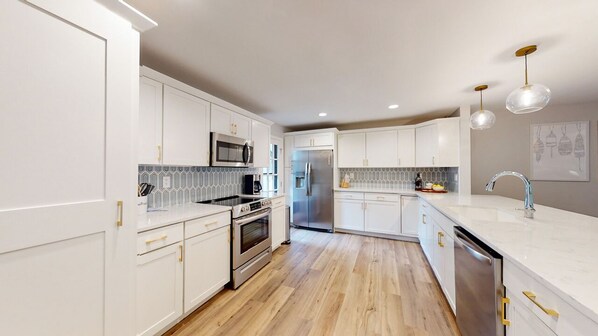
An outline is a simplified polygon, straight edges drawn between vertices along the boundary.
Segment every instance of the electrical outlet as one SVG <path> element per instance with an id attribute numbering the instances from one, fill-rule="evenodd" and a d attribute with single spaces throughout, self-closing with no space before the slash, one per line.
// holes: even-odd
<path id="1" fill-rule="evenodd" d="M 350 173 L 349 176 L 351 179 L 354 179 L 354 173 Z"/>
<path id="2" fill-rule="evenodd" d="M 163 183 L 163 188 L 168 189 L 166 188 L 171 188 L 171 176 L 164 176 L 163 178 L 162 185 Z"/>

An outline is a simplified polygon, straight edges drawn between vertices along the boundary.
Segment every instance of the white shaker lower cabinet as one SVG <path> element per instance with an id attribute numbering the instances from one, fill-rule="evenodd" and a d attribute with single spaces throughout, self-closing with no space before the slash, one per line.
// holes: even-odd
<path id="1" fill-rule="evenodd" d="M 272 199 L 272 250 L 277 249 L 285 240 L 285 227 L 286 223 L 285 214 L 285 197 L 280 197 Z"/>
<path id="2" fill-rule="evenodd" d="M 137 313 L 136 319 L 137 335 L 154 335 L 178 319 L 183 313 L 183 279 L 182 242 L 146 253 L 137 257 L 137 288 L 136 301 Z"/>
<path id="3" fill-rule="evenodd" d="M 369 232 L 387 234 L 392 235 L 396 235 L 400 234 L 400 215 L 399 196 L 396 194 L 373 194 L 368 193 L 364 195 L 366 200 L 364 204 L 365 224 L 365 231 Z"/>
<path id="4" fill-rule="evenodd" d="M 425 254 L 442 289 L 454 313 L 456 307 L 454 253 L 454 243 L 452 230 L 453 224 L 449 219 L 431 207 L 426 202 L 421 202 L 420 209 L 420 219 L 418 231 L 420 235 L 420 243 Z"/>
<path id="5" fill-rule="evenodd" d="M 184 293 L 184 311 L 186 313 L 194 309 L 206 301 L 212 296 L 222 287 L 230 281 L 230 274 L 231 270 L 230 261 L 230 225 L 226 226 L 185 240 L 184 257 L 185 270 Z"/>
<path id="6" fill-rule="evenodd" d="M 419 198 L 416 196 L 400 196 L 401 204 L 401 234 L 406 235 L 417 237 L 418 233 L 419 204 Z"/>
<path id="7" fill-rule="evenodd" d="M 508 336 L 555 336 L 558 334 L 555 333 L 530 311 L 526 308 L 524 304 L 516 298 L 511 298 L 507 306 L 506 316 L 510 325 L 506 327 L 506 332 Z"/>
<path id="8" fill-rule="evenodd" d="M 364 231 L 364 200 L 340 199 L 334 199 L 334 224 L 335 228 L 345 229 L 359 231 Z"/>

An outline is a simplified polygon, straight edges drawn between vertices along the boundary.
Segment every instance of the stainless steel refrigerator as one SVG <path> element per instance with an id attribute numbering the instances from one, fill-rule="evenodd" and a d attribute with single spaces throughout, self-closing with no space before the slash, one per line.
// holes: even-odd
<path id="1" fill-rule="evenodd" d="M 294 151 L 292 160 L 293 188 L 293 226 L 332 231 L 333 227 L 333 150 L 315 150 L 313 151 Z"/>

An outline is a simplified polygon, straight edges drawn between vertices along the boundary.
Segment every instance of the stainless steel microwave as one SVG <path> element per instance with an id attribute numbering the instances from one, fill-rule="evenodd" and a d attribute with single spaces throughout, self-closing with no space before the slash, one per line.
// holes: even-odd
<path id="1" fill-rule="evenodd" d="M 212 132 L 211 135 L 211 166 L 218 167 L 253 167 L 253 154 L 254 144 L 252 140 L 245 139 Z"/>

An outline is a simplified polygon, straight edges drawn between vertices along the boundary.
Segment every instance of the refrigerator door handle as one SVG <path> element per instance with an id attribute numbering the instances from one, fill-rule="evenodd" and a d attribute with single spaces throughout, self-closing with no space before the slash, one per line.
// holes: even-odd
<path id="1" fill-rule="evenodd" d="M 305 175 L 306 173 L 305 179 L 306 181 L 305 182 L 306 188 L 305 188 L 307 192 L 307 196 L 311 196 L 311 162 L 307 162 L 305 165 Z"/>

